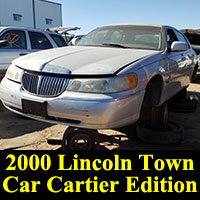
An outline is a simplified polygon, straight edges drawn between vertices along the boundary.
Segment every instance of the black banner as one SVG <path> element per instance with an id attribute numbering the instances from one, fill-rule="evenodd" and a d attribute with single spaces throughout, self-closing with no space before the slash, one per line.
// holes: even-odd
<path id="1" fill-rule="evenodd" d="M 150 199 L 156 196 L 163 198 L 175 197 L 179 199 L 188 199 L 195 195 L 195 198 L 200 192 L 200 166 L 199 151 L 0 151 L 0 193 L 4 195 L 6 199 L 33 199 L 37 198 L 60 199 L 74 199 L 79 197 L 85 199 L 115 199 L 124 198 L 130 196 L 134 199 Z"/>

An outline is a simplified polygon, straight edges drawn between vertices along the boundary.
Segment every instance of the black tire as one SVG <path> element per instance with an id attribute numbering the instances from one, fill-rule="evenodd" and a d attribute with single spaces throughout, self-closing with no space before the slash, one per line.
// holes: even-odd
<path id="1" fill-rule="evenodd" d="M 63 136 L 62 143 L 62 148 L 65 150 L 95 150 L 97 147 L 97 145 L 95 141 L 95 137 L 98 133 L 98 131 L 97 130 L 83 129 L 80 128 L 68 127 Z"/>
<path id="2" fill-rule="evenodd" d="M 198 102 L 197 100 L 190 99 L 186 99 L 185 102 L 181 103 L 172 101 L 169 101 L 168 104 L 169 110 L 173 112 L 184 113 L 191 113 L 196 111 Z"/>
<path id="3" fill-rule="evenodd" d="M 169 145 L 179 143 L 184 140 L 184 130 L 183 126 L 173 121 L 168 121 L 168 124 L 167 129 L 169 130 L 163 131 L 155 131 L 150 129 L 150 121 L 147 121 L 142 123 L 137 126 L 137 135 L 140 140 L 145 143 L 155 145 Z"/>

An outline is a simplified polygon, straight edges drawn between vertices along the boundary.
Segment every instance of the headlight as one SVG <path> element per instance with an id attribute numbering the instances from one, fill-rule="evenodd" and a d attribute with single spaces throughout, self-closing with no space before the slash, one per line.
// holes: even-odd
<path id="1" fill-rule="evenodd" d="M 129 75 L 119 76 L 109 78 L 89 79 L 74 79 L 69 82 L 67 90 L 70 91 L 79 92 L 98 93 L 110 93 L 119 92 L 131 89 L 135 87 L 136 85 L 136 75 L 130 74 Z"/>
<path id="2" fill-rule="evenodd" d="M 6 77 L 11 80 L 16 82 L 21 83 L 21 79 L 23 70 L 19 68 L 13 64 L 11 64 L 8 69 L 6 73 Z"/>

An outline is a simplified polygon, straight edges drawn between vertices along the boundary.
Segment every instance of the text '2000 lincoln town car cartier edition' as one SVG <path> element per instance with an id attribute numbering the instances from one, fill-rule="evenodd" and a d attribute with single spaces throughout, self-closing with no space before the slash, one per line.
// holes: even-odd
<path id="1" fill-rule="evenodd" d="M 76 46 L 65 47 L 56 49 L 47 50 L 22 57 L 13 61 L 0 85 L 0 97 L 5 107 L 10 110 L 19 114 L 36 119 L 53 123 L 60 123 L 79 128 L 99 129 L 116 128 L 131 124 L 139 120 L 142 114 L 143 107 L 155 107 L 161 109 L 165 102 L 186 88 L 190 83 L 194 68 L 197 63 L 197 58 L 188 41 L 182 33 L 170 26 L 158 25 L 134 24 L 120 24 L 100 27 L 91 32 L 80 40 Z M 165 116 L 163 113 L 158 121 L 164 120 Z"/>

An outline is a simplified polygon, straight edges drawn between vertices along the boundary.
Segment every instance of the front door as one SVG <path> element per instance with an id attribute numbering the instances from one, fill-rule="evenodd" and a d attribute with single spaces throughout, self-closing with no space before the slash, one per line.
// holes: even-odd
<path id="1" fill-rule="evenodd" d="M 20 30 L 8 30 L 6 31 L 0 35 L 0 40 L 7 40 L 8 42 L 8 46 L 6 47 L 0 48 L 0 71 L 6 70 L 11 63 L 13 59 L 17 58 L 17 57 L 25 55 L 30 52 L 27 48 L 27 44 L 26 35 L 24 31 Z"/>

